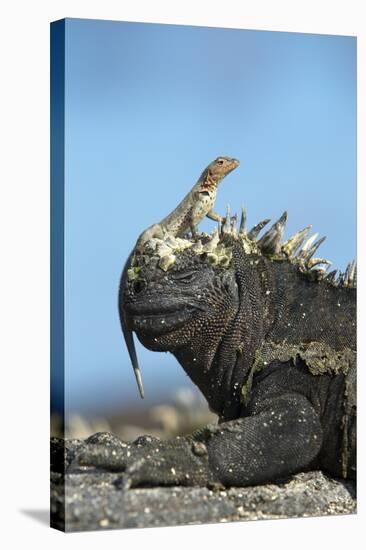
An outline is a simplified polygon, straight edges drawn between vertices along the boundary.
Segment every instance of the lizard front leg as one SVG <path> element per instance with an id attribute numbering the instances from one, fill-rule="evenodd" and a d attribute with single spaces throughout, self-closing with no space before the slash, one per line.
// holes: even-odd
<path id="1" fill-rule="evenodd" d="M 197 224 L 194 224 L 193 221 L 190 221 L 190 228 L 192 236 L 193 239 L 198 240 L 198 229 Z"/>
<path id="2" fill-rule="evenodd" d="M 225 217 L 221 216 L 212 210 L 211 210 L 205 215 L 211 220 L 219 222 L 224 223 L 225 219 Z"/>
<path id="3" fill-rule="evenodd" d="M 223 218 L 211 210 L 209 210 L 212 204 L 212 200 L 209 196 L 205 194 L 201 194 L 192 208 L 189 214 L 188 220 L 192 236 L 196 240 L 198 235 L 197 230 L 198 225 L 206 215 L 217 221 L 221 221 Z"/>

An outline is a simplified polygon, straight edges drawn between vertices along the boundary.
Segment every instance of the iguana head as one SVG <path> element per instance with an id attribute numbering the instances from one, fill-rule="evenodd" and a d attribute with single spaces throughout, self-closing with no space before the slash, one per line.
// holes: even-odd
<path id="1" fill-rule="evenodd" d="M 195 382 L 199 384 L 195 377 L 203 375 L 211 369 L 217 351 L 230 324 L 237 313 L 239 305 L 239 291 L 233 267 L 229 267 L 231 260 L 231 246 L 228 241 L 225 246 L 219 244 L 219 239 L 206 237 L 196 242 L 190 239 L 184 239 L 169 238 L 164 241 L 156 240 L 149 245 L 156 250 L 145 248 L 143 254 L 136 250 L 125 269 L 120 291 L 120 313 L 127 343 L 141 393 L 142 388 L 131 334 L 134 332 L 145 347 L 155 351 L 169 351 L 175 355 Z M 188 372 L 191 365 L 194 372 Z"/>
<path id="2" fill-rule="evenodd" d="M 121 306 L 124 312 L 128 329 L 134 331 L 143 344 L 150 349 L 161 351 L 172 351 L 189 343 L 198 335 L 204 337 L 205 327 L 219 324 L 232 317 L 237 308 L 238 298 L 238 290 L 233 269 L 228 269 L 230 251 L 226 248 L 226 253 L 222 255 L 219 262 L 213 262 L 208 253 L 197 254 L 194 245 L 177 254 L 175 263 L 168 269 L 164 269 L 164 264 L 159 257 L 133 256 L 121 297 Z"/>

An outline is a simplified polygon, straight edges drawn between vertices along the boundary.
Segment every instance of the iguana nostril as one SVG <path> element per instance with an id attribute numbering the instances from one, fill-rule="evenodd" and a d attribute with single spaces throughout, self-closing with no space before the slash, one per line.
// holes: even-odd
<path id="1" fill-rule="evenodd" d="M 133 283 L 133 289 L 135 294 L 136 294 L 140 293 L 146 289 L 146 282 L 143 280 L 138 280 Z"/>

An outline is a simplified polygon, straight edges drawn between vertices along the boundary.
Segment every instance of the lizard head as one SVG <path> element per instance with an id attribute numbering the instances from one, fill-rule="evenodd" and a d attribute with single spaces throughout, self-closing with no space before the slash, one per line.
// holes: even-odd
<path id="1" fill-rule="evenodd" d="M 216 158 L 213 162 L 211 162 L 205 170 L 202 176 L 209 176 L 216 182 L 214 183 L 219 183 L 222 179 L 232 171 L 239 166 L 240 163 L 237 159 L 224 156 L 221 156 Z"/>

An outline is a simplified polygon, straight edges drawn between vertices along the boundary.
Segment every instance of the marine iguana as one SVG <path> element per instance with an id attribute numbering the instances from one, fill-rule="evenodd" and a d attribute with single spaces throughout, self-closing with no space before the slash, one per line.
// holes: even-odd
<path id="1" fill-rule="evenodd" d="M 215 203 L 217 190 L 219 183 L 240 164 L 237 159 L 221 156 L 212 161 L 205 169 L 192 189 L 171 213 L 158 223 L 151 226 L 144 231 L 137 240 L 136 248 L 140 248 L 149 240 L 155 237 L 162 239 L 166 233 L 175 236 L 182 237 L 190 230 L 193 237 L 197 237 L 197 227 L 201 220 L 206 216 L 215 221 L 221 221 L 222 217 L 215 213 L 213 209 Z"/>
<path id="2" fill-rule="evenodd" d="M 135 333 L 143 345 L 152 350 L 171 352 L 204 395 L 210 407 L 219 417 L 219 425 L 210 425 L 190 435 L 165 441 L 143 435 L 131 444 L 107 437 L 103 433 L 91 436 L 77 461 L 82 464 L 123 472 L 122 487 L 164 485 L 208 485 L 243 486 L 275 481 L 301 471 L 319 468 L 336 477 L 356 478 L 356 262 L 348 265 L 345 273 L 327 272 L 329 261 L 312 257 L 324 239 L 309 238 L 310 225 L 283 243 L 282 239 L 287 216 L 287 212 L 258 240 L 259 232 L 269 220 L 264 220 L 247 233 L 243 210 L 239 233 L 228 211 L 224 224 L 210 236 L 201 233 L 199 239 L 167 237 L 150 239 L 142 251 L 136 248 L 129 258 L 122 274 L 119 297 L 119 307 L 125 335 Z M 174 256 L 169 264 L 161 263 L 167 255 Z"/>

